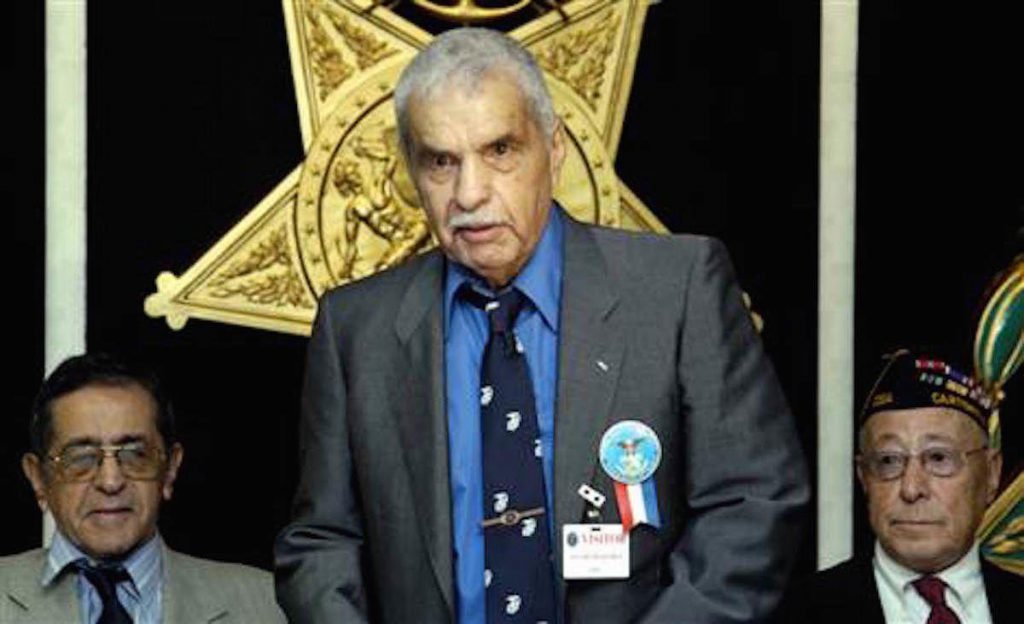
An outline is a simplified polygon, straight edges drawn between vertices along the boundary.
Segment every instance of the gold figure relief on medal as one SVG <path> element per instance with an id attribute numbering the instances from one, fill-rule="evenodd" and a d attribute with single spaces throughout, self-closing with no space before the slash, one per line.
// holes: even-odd
<path id="1" fill-rule="evenodd" d="M 189 317 L 307 335 L 315 312 L 315 299 L 328 289 L 391 267 L 435 245 L 398 147 L 392 95 L 401 70 L 434 36 L 412 21 L 420 13 L 437 23 L 500 26 L 516 16 L 519 23 L 507 31 L 534 54 L 546 75 L 556 109 L 567 130 L 569 149 L 555 197 L 577 219 L 627 229 L 664 231 L 664 227 L 616 175 L 614 163 L 647 9 L 648 0 L 542 0 L 532 1 L 413 0 L 404 3 L 375 0 L 283 0 L 284 10 L 305 159 L 180 278 L 166 271 L 157 278 L 157 290 L 144 301 L 149 316 L 164 317 L 171 328 L 180 329 Z"/>

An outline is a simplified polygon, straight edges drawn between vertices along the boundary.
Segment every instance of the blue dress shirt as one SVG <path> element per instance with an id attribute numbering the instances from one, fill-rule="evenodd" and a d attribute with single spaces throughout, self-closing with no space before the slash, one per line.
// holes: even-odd
<path id="1" fill-rule="evenodd" d="M 454 295 L 467 280 L 483 293 L 492 294 L 484 281 L 463 266 L 449 261 L 446 265 L 444 300 L 446 393 L 455 575 L 458 623 L 463 624 L 485 624 L 485 610 L 483 512 L 483 484 L 479 394 L 482 355 L 490 333 L 486 313 Z M 563 219 L 559 207 L 552 206 L 548 221 L 533 254 L 513 282 L 530 300 L 515 322 L 515 333 L 524 346 L 534 390 L 540 434 L 549 526 L 552 531 L 553 435 L 557 383 L 558 333 L 563 257 Z"/>
<path id="2" fill-rule="evenodd" d="M 136 624 L 159 624 L 162 620 L 162 590 L 163 586 L 162 541 L 158 534 L 131 552 L 128 558 L 121 562 L 132 581 L 118 584 L 116 592 L 119 600 Z M 50 585 L 66 567 L 81 559 L 92 561 L 73 544 L 57 530 L 54 534 L 41 581 L 44 587 Z M 102 600 L 93 585 L 80 574 L 75 573 L 81 624 L 96 624 L 102 612 Z"/>

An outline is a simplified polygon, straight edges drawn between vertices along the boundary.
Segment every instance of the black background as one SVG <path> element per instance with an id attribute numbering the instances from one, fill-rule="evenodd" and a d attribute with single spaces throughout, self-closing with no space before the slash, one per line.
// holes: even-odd
<path id="1" fill-rule="evenodd" d="M 175 399 L 186 456 L 174 500 L 163 509 L 161 527 L 169 544 L 185 552 L 269 566 L 272 538 L 285 521 L 296 478 L 296 422 L 305 339 L 192 319 L 180 333 L 143 314 L 142 303 L 160 271 L 182 273 L 303 159 L 281 5 L 275 1 L 190 4 L 163 0 L 139 4 L 90 2 L 88 20 L 88 346 L 147 358 L 163 374 Z M 855 391 L 859 401 L 874 377 L 881 353 L 902 345 L 923 346 L 967 364 L 976 310 L 987 282 L 1021 247 L 1024 195 L 1021 186 L 1024 99 L 1016 92 L 1021 58 L 1012 48 L 1014 17 L 988 6 L 984 16 L 929 5 L 926 15 L 913 2 L 862 2 L 859 85 Z M 818 97 L 819 5 L 795 0 L 752 4 L 668 0 L 650 9 L 617 162 L 618 174 L 670 229 L 713 235 L 726 241 L 744 287 L 767 323 L 763 336 L 796 414 L 812 471 L 816 460 Z M 30 400 L 42 376 L 43 156 L 43 13 L 30 7 L 19 14 L 17 68 L 23 72 L 8 122 L 20 128 L 3 153 L 16 213 L 14 256 L 6 265 L 15 282 L 8 294 L 9 397 L 0 438 L 0 485 L 9 495 L 0 552 L 11 553 L 38 545 L 39 518 L 19 469 Z M 1021 394 L 1013 386 L 1004 409 L 1006 454 L 1012 467 L 1022 458 Z M 813 569 L 815 534 L 811 521 L 799 565 L 802 573 Z M 869 543 L 861 522 L 857 545 Z M 402 13 L 422 18 L 410 5 Z"/>
<path id="2" fill-rule="evenodd" d="M 3 348 L 7 364 L 3 373 L 5 398 L 0 420 L 0 492 L 4 493 L 5 507 L 0 524 L 0 552 L 7 554 L 38 544 L 41 534 L 41 523 L 30 489 L 21 474 L 20 456 L 28 444 L 28 420 L 29 406 L 41 380 L 43 366 L 44 182 L 45 175 L 43 13 L 43 3 L 17 3 L 10 14 L 12 22 L 18 25 L 4 41 L 8 72 L 4 92 L 5 137 L 0 143 L 1 171 L 6 201 L 5 215 L 8 219 L 1 245 L 5 282 L 2 322 L 6 325 Z"/>

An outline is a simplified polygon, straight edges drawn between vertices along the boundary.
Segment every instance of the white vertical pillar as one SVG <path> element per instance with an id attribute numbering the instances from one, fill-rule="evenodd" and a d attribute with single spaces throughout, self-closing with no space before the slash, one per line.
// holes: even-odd
<path id="1" fill-rule="evenodd" d="M 86 0 L 46 0 L 45 11 L 46 164 L 45 287 L 44 365 L 48 374 L 66 356 L 84 351 L 86 334 Z M 53 529 L 52 517 L 44 514 L 43 542 L 48 545 Z"/>
<path id="2" fill-rule="evenodd" d="M 823 0 L 821 7 L 819 193 L 819 298 L 817 523 L 818 535 L 817 562 L 820 570 L 851 557 L 853 548 L 853 419 L 855 228 L 856 119 L 858 29 L 858 0 Z"/>

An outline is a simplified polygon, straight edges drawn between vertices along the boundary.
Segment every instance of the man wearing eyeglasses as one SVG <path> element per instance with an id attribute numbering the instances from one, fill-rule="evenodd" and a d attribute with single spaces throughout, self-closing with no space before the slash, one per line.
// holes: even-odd
<path id="1" fill-rule="evenodd" d="M 42 510 L 51 512 L 57 528 L 50 547 L 0 559 L 0 622 L 102 624 L 200 622 L 278 622 L 284 619 L 273 600 L 271 575 L 253 568 L 198 559 L 167 549 L 156 530 L 160 502 L 170 499 L 183 455 L 182 445 L 175 439 L 172 409 L 156 377 L 107 355 L 83 355 L 67 359 L 45 381 L 35 401 L 30 429 L 32 448 L 21 463 Z"/>
<path id="2" fill-rule="evenodd" d="M 993 405 L 990 397 L 969 377 L 941 361 L 900 351 L 892 355 L 868 398 L 861 419 L 856 471 L 866 497 L 870 523 L 876 538 L 873 557 L 858 557 L 818 574 L 795 587 L 788 596 L 781 621 L 874 624 L 1005 624 L 1018 619 L 1024 580 L 981 559 L 975 536 L 987 507 L 996 496 L 1002 464 L 1001 452 L 990 445 L 987 424 Z"/>

